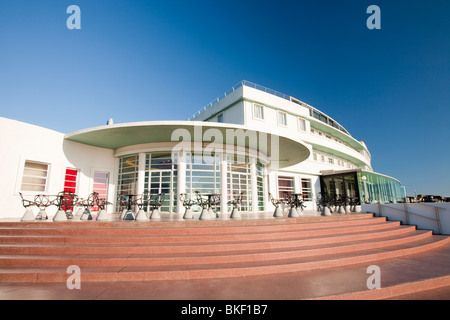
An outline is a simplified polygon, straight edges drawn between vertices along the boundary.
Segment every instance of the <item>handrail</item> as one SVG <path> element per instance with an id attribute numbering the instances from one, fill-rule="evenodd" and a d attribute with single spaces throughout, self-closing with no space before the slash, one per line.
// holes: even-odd
<path id="1" fill-rule="evenodd" d="M 424 204 L 426 203 L 418 202 L 414 202 L 415 205 L 420 205 L 428 207 L 433 207 L 444 210 L 445 211 L 447 211 L 447 209 L 442 207 L 430 205 Z"/>

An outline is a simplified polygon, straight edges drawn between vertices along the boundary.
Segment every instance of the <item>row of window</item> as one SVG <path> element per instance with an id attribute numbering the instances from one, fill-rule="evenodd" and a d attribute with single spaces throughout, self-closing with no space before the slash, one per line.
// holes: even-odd
<path id="1" fill-rule="evenodd" d="M 295 192 L 294 181 L 294 177 L 282 176 L 278 176 L 278 188 L 279 198 L 284 198 L 286 193 L 290 194 Z M 301 191 L 303 198 L 304 201 L 311 201 L 313 197 L 312 194 L 312 184 L 311 179 L 305 178 L 301 178 Z"/>
<path id="2" fill-rule="evenodd" d="M 335 137 L 333 137 L 329 134 L 323 132 L 319 130 L 312 128 L 311 129 L 311 134 L 321 136 L 339 143 L 344 145 L 348 147 L 353 149 L 350 145 Z"/>
<path id="3" fill-rule="evenodd" d="M 256 119 L 260 120 L 264 120 L 264 106 L 257 104 L 253 104 L 253 118 Z M 287 127 L 287 113 L 279 110 L 277 112 L 277 124 L 281 126 Z M 297 117 L 298 130 L 302 131 L 306 131 L 306 120 L 300 117 Z"/>
<path id="4" fill-rule="evenodd" d="M 309 108 L 310 110 L 310 115 L 314 118 L 330 126 L 335 128 L 348 135 L 350 134 L 341 126 L 336 122 L 330 118 L 313 108 Z"/>
<path id="5" fill-rule="evenodd" d="M 312 114 L 314 117 L 347 134 L 349 133 L 336 123 L 330 119 L 314 111 Z M 264 106 L 259 104 L 253 104 L 253 118 L 259 120 L 265 120 Z M 313 128 L 311 128 L 311 134 L 322 136 L 335 141 L 353 149 L 350 145 L 344 142 L 343 141 L 321 131 Z M 280 126 L 287 127 L 287 113 L 283 111 L 277 110 L 277 124 Z M 305 132 L 306 130 L 306 120 L 301 117 L 297 117 L 297 122 L 298 130 Z M 220 123 L 224 123 L 223 112 L 217 116 L 217 121 Z"/>
<path id="6" fill-rule="evenodd" d="M 314 161 L 318 161 L 330 164 L 336 166 L 351 169 L 355 169 L 358 167 L 357 166 L 350 162 L 346 161 L 342 159 L 325 153 L 322 153 L 315 151 L 313 153 L 313 159 Z"/>
<path id="7" fill-rule="evenodd" d="M 313 156 L 314 161 L 318 161 L 320 157 L 320 161 L 325 162 L 328 160 L 328 163 L 334 165 L 341 167 L 344 167 L 352 169 L 357 168 L 354 164 L 332 156 L 322 154 L 319 156 L 316 152 Z M 353 149 L 350 145 L 339 139 L 314 128 L 311 128 L 311 134 L 316 135 L 327 138 L 334 141 Z M 253 116 L 255 119 L 264 120 L 264 106 L 257 104 L 253 104 Z M 287 113 L 282 111 L 277 111 L 278 117 L 277 121 L 279 125 L 283 126 L 287 126 Z M 302 131 L 306 131 L 306 120 L 300 117 L 297 117 L 298 121 L 298 130 Z M 331 125 L 335 124 L 329 119 L 331 121 Z"/>
<path id="8" fill-rule="evenodd" d="M 30 160 L 26 160 L 24 165 L 20 190 L 22 192 L 45 193 L 47 192 L 50 178 L 50 164 Z M 109 180 L 109 173 L 95 171 L 93 179 L 92 192 L 97 192 L 100 198 L 107 199 Z M 66 168 L 62 191 L 67 191 L 77 193 L 78 189 L 80 170 L 75 168 Z"/>

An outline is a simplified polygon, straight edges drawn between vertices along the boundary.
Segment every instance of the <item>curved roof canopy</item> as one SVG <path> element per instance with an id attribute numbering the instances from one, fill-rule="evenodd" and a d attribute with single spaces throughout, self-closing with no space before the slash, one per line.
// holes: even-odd
<path id="1" fill-rule="evenodd" d="M 231 147 L 243 147 L 260 152 L 269 157 L 271 163 L 277 162 L 278 169 L 294 165 L 307 159 L 310 154 L 309 149 L 300 141 L 292 137 L 283 136 L 271 131 L 252 130 L 240 125 L 207 122 L 185 121 L 150 121 L 148 122 L 138 122 L 107 125 L 85 129 L 66 134 L 65 139 L 88 145 L 115 150 L 129 146 L 152 143 L 172 142 L 190 142 L 217 143 L 226 145 L 227 149 Z"/>

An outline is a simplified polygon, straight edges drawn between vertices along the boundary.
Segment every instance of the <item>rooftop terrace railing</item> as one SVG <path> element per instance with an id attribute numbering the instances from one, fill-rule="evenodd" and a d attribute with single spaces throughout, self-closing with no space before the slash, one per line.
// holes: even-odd
<path id="1" fill-rule="evenodd" d="M 348 135 L 350 135 L 347 130 L 336 121 L 328 116 L 324 114 L 317 109 L 293 97 L 272 89 L 251 82 L 246 80 L 242 80 L 230 89 L 218 97 L 213 100 L 188 118 L 188 121 L 193 121 L 204 112 L 239 88 L 245 86 L 253 88 L 276 96 L 281 98 L 298 104 L 309 109 L 310 111 L 310 116 Z"/>
<path id="2" fill-rule="evenodd" d="M 239 88 L 243 86 L 251 87 L 264 92 L 280 97 L 287 100 L 291 100 L 290 96 L 272 89 L 256 84 L 246 80 L 242 80 L 218 97 L 213 100 L 195 113 L 190 117 L 189 116 L 188 121 L 191 121 L 220 101 L 232 93 Z"/>

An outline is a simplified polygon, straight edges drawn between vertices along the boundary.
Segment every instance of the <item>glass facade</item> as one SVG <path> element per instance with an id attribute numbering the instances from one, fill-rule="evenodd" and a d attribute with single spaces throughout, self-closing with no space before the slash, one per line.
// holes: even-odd
<path id="1" fill-rule="evenodd" d="M 209 155 L 209 156 L 194 154 L 187 154 L 186 159 L 186 193 L 192 194 L 196 191 L 203 194 L 216 193 L 220 193 L 220 159 L 219 155 Z"/>
<path id="2" fill-rule="evenodd" d="M 361 196 L 361 201 L 364 203 L 402 203 L 406 201 L 406 196 L 400 182 L 392 178 L 386 176 L 371 172 L 359 171 L 355 174 L 357 174 L 359 188 Z"/>
<path id="3" fill-rule="evenodd" d="M 176 199 L 176 195 L 172 191 L 177 189 L 177 165 L 172 162 L 171 154 L 161 154 L 156 153 L 152 154 L 146 154 L 145 182 L 144 187 L 144 193 L 159 194 L 164 192 L 165 198 L 159 210 L 162 212 L 172 212 L 176 211 L 177 202 Z"/>
<path id="4" fill-rule="evenodd" d="M 136 194 L 137 190 L 138 163 L 138 155 L 131 155 L 119 159 L 118 185 L 117 190 L 116 207 L 116 211 L 120 212 L 127 207 L 122 205 L 120 200 L 122 196 L 125 196 L 131 194 Z"/>
<path id="5" fill-rule="evenodd" d="M 346 172 L 348 173 L 335 174 L 331 175 L 321 176 L 321 191 L 322 195 L 327 195 L 328 199 L 335 200 L 345 198 L 360 201 L 360 196 L 358 188 L 357 181 L 356 172 Z"/>
<path id="6" fill-rule="evenodd" d="M 242 203 L 239 211 L 251 211 L 252 206 L 251 177 L 250 166 L 248 162 L 248 158 L 243 159 L 238 159 L 232 156 L 228 156 L 227 161 L 227 201 L 231 200 L 242 193 Z M 229 212 L 231 209 L 229 207 Z"/>
<path id="7" fill-rule="evenodd" d="M 117 191 L 117 204 L 116 208 L 118 212 L 124 209 L 119 200 L 122 195 L 137 194 L 138 190 L 138 183 L 139 169 L 145 170 L 145 177 L 143 189 L 145 193 L 157 194 L 165 193 L 165 200 L 160 208 L 160 212 L 177 212 L 177 206 L 178 188 L 177 183 L 178 171 L 177 164 L 173 162 L 171 153 L 145 153 L 145 169 L 139 167 L 139 154 L 129 155 L 119 159 L 119 171 Z M 185 193 L 193 194 L 197 191 L 203 194 L 214 193 L 221 194 L 221 181 L 220 164 L 221 158 L 219 154 L 205 155 L 190 153 L 186 154 Z M 250 161 L 248 157 L 238 157 L 228 156 L 226 169 L 227 173 L 227 202 L 243 192 L 243 201 L 240 211 L 250 211 L 255 210 L 252 206 L 252 177 Z M 264 211 L 264 166 L 257 161 L 255 174 L 257 191 L 257 210 Z M 193 206 L 192 211 L 199 211 L 200 207 Z M 227 209 L 231 211 L 231 205 Z"/>
<path id="8" fill-rule="evenodd" d="M 400 203 L 405 202 L 405 197 L 403 189 L 399 181 L 389 177 L 371 172 L 359 171 L 358 171 L 327 175 L 321 176 L 321 191 L 323 195 L 327 195 L 331 199 L 338 199 L 344 197 L 350 198 L 354 200 L 358 200 L 360 204 L 365 203 Z"/>

